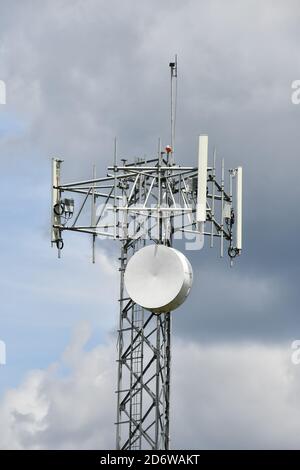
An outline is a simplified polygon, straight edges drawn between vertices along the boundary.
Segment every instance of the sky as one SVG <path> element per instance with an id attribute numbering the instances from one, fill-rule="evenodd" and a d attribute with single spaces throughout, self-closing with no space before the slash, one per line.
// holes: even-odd
<path id="1" fill-rule="evenodd" d="M 90 239 L 69 234 L 60 261 L 49 245 L 51 156 L 62 158 L 65 181 L 91 177 L 93 164 L 97 164 L 97 174 L 106 174 L 106 167 L 113 162 L 113 137 L 117 136 L 121 157 L 152 156 L 156 151 L 158 137 L 169 144 L 169 61 L 178 53 L 178 98 L 175 158 L 182 163 L 196 164 L 198 134 L 208 133 L 211 152 L 216 145 L 219 160 L 224 157 L 226 168 L 244 166 L 244 250 L 233 268 L 206 244 L 204 251 L 186 253 L 194 267 L 194 287 L 185 305 L 173 313 L 172 407 L 172 448 L 202 449 L 228 448 L 300 448 L 300 365 L 291 361 L 293 341 L 300 339 L 299 304 L 299 211 L 300 187 L 298 183 L 300 106 L 291 103 L 292 82 L 300 78 L 300 7 L 298 1 L 218 0 L 206 1 L 87 0 L 0 0 L 0 79 L 6 84 L 6 104 L 0 104 L 1 201 L 0 340 L 6 343 L 7 361 L 0 369 L 0 448 L 34 449 L 57 448 L 113 448 L 115 440 L 116 337 L 118 285 L 118 246 L 102 240 L 97 243 L 97 264 L 91 264 Z"/>

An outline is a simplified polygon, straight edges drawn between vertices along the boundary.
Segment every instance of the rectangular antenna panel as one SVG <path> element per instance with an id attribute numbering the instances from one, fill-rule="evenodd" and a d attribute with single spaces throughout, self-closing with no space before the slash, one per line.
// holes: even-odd
<path id="1" fill-rule="evenodd" d="M 52 244 L 56 242 L 59 238 L 59 229 L 52 227 L 55 225 L 60 225 L 60 216 L 54 213 L 54 206 L 59 202 L 60 196 L 60 192 L 56 188 L 60 183 L 60 160 L 53 158 L 52 161 L 52 195 L 51 218 L 52 222 L 51 241 Z"/>
<path id="2" fill-rule="evenodd" d="M 196 219 L 198 223 L 205 222 L 206 220 L 206 204 L 207 182 L 207 175 L 208 153 L 208 136 L 206 135 L 199 136 L 198 159 L 198 177 L 197 200 L 197 204 Z"/>
<path id="3" fill-rule="evenodd" d="M 236 180 L 236 232 L 236 248 L 239 250 L 243 249 L 242 248 L 242 167 L 237 167 Z"/>

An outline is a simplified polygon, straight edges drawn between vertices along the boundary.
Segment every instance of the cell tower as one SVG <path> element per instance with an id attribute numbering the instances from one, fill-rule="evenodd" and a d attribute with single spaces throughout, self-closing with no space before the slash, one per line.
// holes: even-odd
<path id="1" fill-rule="evenodd" d="M 242 249 L 242 167 L 229 170 L 229 190 L 225 190 L 224 158 L 222 159 L 220 181 L 216 175 L 216 151 L 213 152 L 212 165 L 208 164 L 208 135 L 200 135 L 198 145 L 198 160 L 196 166 L 182 166 L 176 163 L 174 156 L 177 74 L 177 58 L 169 64 L 171 73 L 171 144 L 163 148 L 159 142 L 157 154 L 152 158 L 138 158 L 131 162 L 123 159 L 119 163 L 116 140 L 114 147 L 114 160 L 106 176 L 98 178 L 93 170 L 93 179 L 68 183 L 61 183 L 61 159 L 53 158 L 52 193 L 52 245 L 57 246 L 59 258 L 64 245 L 63 236 L 66 231 L 90 234 L 92 238 L 92 259 L 95 263 L 95 238 L 118 240 L 121 247 L 117 374 L 117 385 L 116 448 L 124 450 L 145 449 L 170 449 L 170 397 L 171 329 L 172 311 L 184 302 L 192 286 L 192 267 L 184 254 L 173 248 L 174 242 L 188 236 L 187 249 L 195 250 L 203 248 L 205 236 L 209 238 L 212 248 L 217 237 L 220 242 L 220 253 L 223 258 L 225 242 L 231 264 Z M 70 197 L 63 197 L 66 192 Z"/>

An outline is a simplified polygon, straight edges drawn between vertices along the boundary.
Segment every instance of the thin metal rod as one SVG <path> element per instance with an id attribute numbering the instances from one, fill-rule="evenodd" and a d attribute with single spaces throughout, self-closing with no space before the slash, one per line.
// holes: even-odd
<path id="1" fill-rule="evenodd" d="M 216 164 L 216 148 L 214 148 L 213 157 L 213 166 L 212 177 L 213 181 L 212 188 L 212 206 L 211 215 L 212 219 L 211 222 L 211 239 L 210 246 L 213 247 L 214 243 L 214 225 L 213 220 L 215 216 L 215 188 Z"/>
<path id="2" fill-rule="evenodd" d="M 160 383 L 160 378 L 159 374 L 160 370 L 160 353 L 159 355 L 160 347 L 160 320 L 159 316 L 157 316 L 156 325 L 157 330 L 156 337 L 156 390 L 155 413 L 155 449 L 159 449 L 159 424 L 160 408 L 159 403 Z"/>
<path id="3" fill-rule="evenodd" d="M 89 180 L 85 180 L 77 182 L 64 184 L 60 185 L 59 188 L 64 190 L 70 188 L 74 187 L 72 186 L 77 186 L 91 184 L 89 185 L 96 183 L 104 181 L 112 181 L 116 178 L 117 179 L 127 178 L 130 176 L 135 176 L 135 174 L 128 173 L 130 174 L 125 174 L 121 175 L 111 176 Z"/>
<path id="4" fill-rule="evenodd" d="M 105 210 L 106 206 L 106 205 L 108 201 L 112 196 L 112 193 L 114 189 L 114 187 L 112 187 L 110 192 L 107 196 L 105 203 L 104 203 L 100 213 L 96 221 L 96 224 L 95 225 L 97 226 Z"/>
<path id="5" fill-rule="evenodd" d="M 222 195 L 221 204 L 221 226 L 222 232 L 221 230 L 220 248 L 220 252 L 222 258 L 224 255 L 224 238 L 223 234 L 224 222 L 224 175 L 224 158 L 222 158 L 221 169 L 221 197 Z"/>
<path id="6" fill-rule="evenodd" d="M 233 176 L 232 171 L 230 171 L 229 176 L 229 194 L 231 202 L 231 209 L 232 211 L 232 207 L 233 191 Z M 233 267 L 233 258 L 230 258 L 230 266 Z M 230 233 L 230 244 L 232 244 L 232 233 Z"/>
<path id="7" fill-rule="evenodd" d="M 96 205 L 95 188 L 93 184 L 92 190 L 92 194 L 91 213 L 91 224 L 92 226 L 95 225 L 96 217 Z M 96 236 L 94 233 L 92 236 L 92 262 L 94 265 L 95 261 L 95 246 Z M 96 167 L 97 166 L 93 165 L 93 175 L 92 173 L 93 179 L 96 179 Z"/>
<path id="8" fill-rule="evenodd" d="M 175 55 L 175 61 L 170 63 L 170 73 L 171 71 L 170 80 L 170 101 L 171 107 L 170 111 L 171 131 L 171 161 L 172 165 L 174 162 L 175 140 L 175 131 L 176 117 L 177 95 L 177 55 Z"/>
<path id="9" fill-rule="evenodd" d="M 173 166 L 161 166 L 161 170 L 166 171 L 166 170 L 171 171 L 177 171 L 181 170 L 190 171 L 196 171 L 196 167 L 192 166 L 187 166 L 175 165 Z M 120 171 L 120 170 L 127 171 L 139 171 L 140 175 L 140 171 L 133 165 L 129 166 L 127 165 L 125 166 L 117 166 L 117 170 Z M 157 171 L 157 166 L 143 166 L 141 171 Z M 112 171 L 115 168 L 111 166 L 107 169 Z"/>
<path id="10" fill-rule="evenodd" d="M 93 187 L 92 184 L 89 188 L 88 186 L 87 188 L 82 190 L 78 189 L 63 189 L 64 192 L 68 192 L 81 194 L 83 195 L 90 194 Z M 107 198 L 108 197 L 107 193 L 101 193 L 94 191 L 94 197 L 98 198 L 99 197 Z M 117 199 L 123 199 L 119 196 L 117 196 Z M 114 196 L 109 196 L 109 198 L 114 198 Z M 114 185 L 110 188 L 114 189 Z"/>
<path id="11" fill-rule="evenodd" d="M 171 386 L 170 388 L 171 378 L 171 336 L 172 322 L 171 313 L 165 314 L 166 329 L 165 352 L 165 359 L 166 363 L 165 368 L 165 400 L 164 402 L 165 408 L 164 412 L 165 416 L 165 449 L 168 450 L 170 449 L 170 394 Z"/>
<path id="12" fill-rule="evenodd" d="M 116 239 L 117 235 L 117 206 L 116 202 L 117 198 L 117 178 L 116 180 L 117 174 L 117 140 L 115 137 L 114 142 L 114 208 L 113 206 L 114 214 L 114 239 Z"/>
<path id="13" fill-rule="evenodd" d="M 195 209 L 190 207 L 183 208 L 175 207 L 161 207 L 157 206 L 150 207 L 126 206 L 122 207 L 118 207 L 118 211 L 124 211 L 143 212 L 190 212 L 195 212 Z M 161 199 L 165 199 L 166 192 L 163 193 L 163 198 Z M 110 207 L 106 208 L 109 210 L 113 210 L 114 209 Z"/>
<path id="14" fill-rule="evenodd" d="M 72 227 L 74 227 L 79 218 L 84 207 L 89 195 L 90 195 L 91 189 L 90 187 L 89 190 L 87 193 L 85 198 L 84 199 L 84 200 L 81 205 L 78 212 L 72 225 Z"/>
<path id="15" fill-rule="evenodd" d="M 127 254 L 125 250 L 125 246 L 123 243 L 121 248 L 120 265 L 120 296 L 119 319 L 119 324 L 118 347 L 118 363 L 117 386 L 119 392 L 122 387 L 122 371 L 123 369 L 121 360 L 123 352 L 123 331 L 122 333 L 123 325 L 123 309 L 124 303 L 123 299 L 124 295 L 124 275 L 126 264 L 126 258 Z M 120 407 L 121 395 L 122 394 L 118 393 L 117 404 L 117 414 L 116 445 L 116 449 L 120 451 L 121 443 L 121 431 L 120 427 L 121 419 L 121 409 Z"/>
<path id="16" fill-rule="evenodd" d="M 108 232 L 104 232 L 95 230 L 83 229 L 75 227 L 69 227 L 59 226 L 61 227 L 54 226 L 55 228 L 59 228 L 63 231 L 76 231 L 81 233 L 85 233 L 93 235 L 94 234 L 98 236 L 101 236 L 114 238 L 114 234 L 112 234 Z M 121 237 L 120 240 L 122 240 Z"/>

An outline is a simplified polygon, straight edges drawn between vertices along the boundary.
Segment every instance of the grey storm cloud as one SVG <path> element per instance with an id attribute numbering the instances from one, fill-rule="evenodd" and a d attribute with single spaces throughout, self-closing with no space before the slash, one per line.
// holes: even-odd
<path id="1" fill-rule="evenodd" d="M 224 156 L 227 168 L 241 164 L 244 168 L 244 252 L 232 270 L 219 256 L 217 249 L 186 253 L 194 265 L 195 281 L 192 293 L 184 307 L 174 313 L 174 334 L 207 354 L 224 343 L 246 355 L 243 342 L 255 344 L 255 363 L 259 363 L 259 350 L 269 361 L 273 351 L 288 351 L 289 341 L 300 336 L 299 315 L 299 203 L 299 134 L 300 107 L 291 103 L 291 83 L 300 75 L 299 30 L 300 5 L 297 1 L 183 1 L 57 0 L 28 0 L 22 1 L 1 2 L 0 31 L 0 79 L 6 82 L 7 104 L 0 108 L 0 117 L 6 128 L 0 128 L 0 152 L 3 175 L 2 218 L 5 229 L 0 235 L 4 250 L 0 276 L 7 307 L 2 320 L 6 328 L 23 329 L 27 319 L 34 325 L 43 325 L 40 310 L 47 316 L 47 335 L 56 334 L 63 322 L 67 329 L 73 326 L 71 314 L 66 316 L 66 306 L 77 311 L 74 322 L 78 320 L 78 308 L 95 321 L 97 308 L 101 313 L 99 323 L 110 332 L 117 319 L 103 320 L 114 308 L 116 289 L 108 286 L 116 283 L 116 276 L 111 276 L 108 259 L 116 258 L 116 249 L 99 241 L 99 291 L 92 266 L 82 268 L 82 263 L 88 263 L 89 246 L 71 237 L 66 241 L 65 258 L 58 266 L 48 247 L 50 157 L 58 156 L 64 159 L 64 179 L 89 177 L 95 162 L 98 174 L 104 174 L 112 159 L 114 136 L 118 137 L 119 158 L 155 154 L 159 137 L 169 144 L 169 61 L 177 52 L 179 61 L 176 157 L 180 162 L 195 163 L 198 133 L 208 132 L 211 152 L 215 144 L 219 161 Z M 214 437 L 213 429 L 200 439 L 205 447 L 243 445 L 240 431 L 247 432 L 253 446 L 260 445 L 254 431 L 259 425 L 259 407 L 251 425 L 241 428 L 236 416 L 244 410 L 233 407 L 234 429 L 228 437 Z M 268 425 L 260 430 L 267 438 L 260 440 L 268 446 L 277 445 L 281 439 L 285 447 L 296 444 L 293 433 L 297 426 L 294 420 L 276 436 Z M 44 438 L 36 446 L 49 447 L 59 445 L 54 433 L 59 429 L 47 420 L 47 430 L 33 428 Z M 276 392 L 276 406 L 282 402 L 279 413 L 299 413 L 298 404 L 286 405 L 285 397 Z M 264 389 L 272 388 L 288 378 L 283 369 L 264 382 Z M 209 402 L 222 415 L 222 396 L 214 389 Z M 233 388 L 238 386 L 238 372 L 245 376 L 244 361 L 235 363 Z M 198 446 L 192 435 L 187 442 L 178 430 L 175 443 Z M 30 414 L 23 421 L 18 406 L 13 419 L 30 428 Z M 35 446 L 26 433 L 20 446 Z M 44 306 L 44 297 L 50 299 L 52 287 L 59 295 Z M 222 364 L 215 360 L 214 374 L 221 373 Z M 77 446 L 70 429 L 70 439 L 64 446 Z M 22 345 L 32 341 L 28 327 Z M 84 273 L 82 281 L 83 294 L 79 294 L 80 272 Z M 242 392 L 239 403 L 245 403 L 249 397 Z M 111 294 L 111 306 L 105 295 L 106 287 Z M 270 409 L 262 419 L 273 420 Z M 86 447 L 97 442 L 87 437 Z M 11 180 L 19 190 L 11 193 Z M 50 304 L 57 310 L 57 319 L 53 315 Z M 294 393 L 292 380 L 287 393 Z M 81 268 L 74 274 L 76 261 Z M 210 381 L 208 365 L 205 380 Z M 259 388 L 254 389 L 259 403 Z M 207 413 L 207 426 L 212 415 Z"/>

